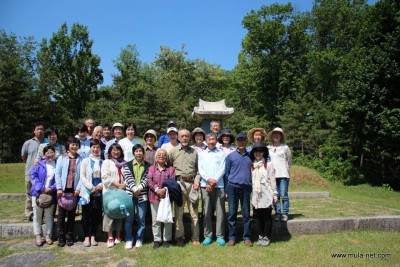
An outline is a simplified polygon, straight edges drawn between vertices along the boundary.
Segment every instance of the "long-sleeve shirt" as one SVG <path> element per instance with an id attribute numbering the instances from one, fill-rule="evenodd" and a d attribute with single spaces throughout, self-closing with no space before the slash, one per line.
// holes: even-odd
<path id="1" fill-rule="evenodd" d="M 186 151 L 180 143 L 178 146 L 172 149 L 168 156 L 168 160 L 169 164 L 167 165 L 173 166 L 175 170 L 176 176 L 186 177 L 190 177 L 190 176 L 194 177 L 196 182 L 200 182 L 200 176 L 198 173 L 198 155 L 196 151 L 191 147 L 187 147 Z"/>
<path id="2" fill-rule="evenodd" d="M 103 195 L 107 190 L 112 189 L 114 190 L 119 189 L 112 183 L 115 181 L 121 183 L 125 182 L 125 175 L 122 169 L 121 172 L 121 177 L 119 174 L 118 169 L 113 161 L 109 159 L 105 160 L 104 159 L 101 169 L 101 175 L 103 187 Z"/>
<path id="3" fill-rule="evenodd" d="M 133 146 L 137 144 L 140 144 L 140 141 L 135 138 L 131 140 L 127 137 L 126 137 L 122 139 L 117 143 L 122 147 L 124 154 L 124 160 L 127 161 L 127 162 L 132 160 L 135 159 L 132 150 Z"/>
<path id="4" fill-rule="evenodd" d="M 270 145 L 267 146 L 269 151 L 269 155 L 274 166 L 275 172 L 275 177 L 278 178 L 290 178 L 289 170 L 291 165 L 292 157 L 291 152 L 288 146 L 283 144 L 281 144 L 281 145 L 277 147 Z"/>
<path id="5" fill-rule="evenodd" d="M 228 183 L 234 186 L 240 188 L 247 187 L 251 187 L 252 183 L 251 172 L 250 166 L 252 162 L 250 158 L 250 154 L 247 152 L 241 153 L 237 150 L 228 155 L 226 159 L 225 170 L 225 187 Z"/>
<path id="6" fill-rule="evenodd" d="M 225 153 L 220 150 L 216 148 L 213 150 L 209 150 L 208 148 L 198 154 L 198 165 L 199 173 L 201 177 L 200 184 L 201 187 L 206 187 L 208 184 L 207 180 L 210 178 L 215 179 L 217 183 L 216 187 L 220 188 L 224 188 L 224 179 L 223 179 L 225 172 Z"/>
<path id="7" fill-rule="evenodd" d="M 150 166 L 148 171 L 147 178 L 149 190 L 149 201 L 152 203 L 157 203 L 159 202 L 159 198 L 157 194 L 156 193 L 157 190 L 162 187 L 163 182 L 168 179 L 174 179 L 175 181 L 175 171 L 173 167 L 169 166 L 166 167 L 161 170 L 156 166 L 158 165 L 153 165 L 151 166 Z"/>
<path id="8" fill-rule="evenodd" d="M 148 171 L 149 166 L 150 168 L 150 163 L 144 161 L 140 164 L 135 160 L 125 163 L 123 168 L 125 176 L 126 186 L 126 191 L 131 197 L 136 191 L 140 190 L 140 194 L 138 198 L 138 202 L 148 201 L 147 195 L 148 197 L 148 177 L 147 179 Z M 142 172 L 135 171 L 135 169 L 142 169 Z"/>

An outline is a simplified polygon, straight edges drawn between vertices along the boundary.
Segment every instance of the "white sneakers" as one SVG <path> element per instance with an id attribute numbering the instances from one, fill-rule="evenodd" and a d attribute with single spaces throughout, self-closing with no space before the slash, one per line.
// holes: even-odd
<path id="1" fill-rule="evenodd" d="M 114 246 L 114 239 L 113 238 L 109 238 L 107 242 L 107 247 L 110 248 Z"/>
<path id="2" fill-rule="evenodd" d="M 137 240 L 135 246 L 135 248 L 139 248 L 143 246 L 143 244 L 141 240 Z"/>
<path id="3" fill-rule="evenodd" d="M 126 241 L 125 245 L 125 249 L 129 249 L 128 250 L 133 248 L 133 241 Z M 142 241 L 138 240 L 137 239 L 135 246 L 135 248 L 139 248 L 143 246 L 143 245 Z"/>
<path id="4" fill-rule="evenodd" d="M 125 245 L 125 249 L 129 249 L 128 250 L 133 248 L 133 242 L 131 241 L 126 241 Z"/>

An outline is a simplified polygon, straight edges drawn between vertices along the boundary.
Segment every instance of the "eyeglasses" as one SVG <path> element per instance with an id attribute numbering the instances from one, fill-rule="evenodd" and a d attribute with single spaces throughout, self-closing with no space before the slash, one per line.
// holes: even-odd
<path id="1" fill-rule="evenodd" d="M 262 149 L 256 149 L 255 148 L 254 153 L 262 153 L 265 151 Z"/>

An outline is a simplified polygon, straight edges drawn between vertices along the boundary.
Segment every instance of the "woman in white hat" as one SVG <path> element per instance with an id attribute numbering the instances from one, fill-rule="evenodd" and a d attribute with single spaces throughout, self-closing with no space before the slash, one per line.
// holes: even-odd
<path id="1" fill-rule="evenodd" d="M 291 152 L 288 146 L 284 144 L 285 140 L 285 134 L 281 128 L 277 127 L 268 133 L 268 138 L 272 141 L 272 145 L 268 145 L 269 155 L 272 163 L 273 163 L 275 171 L 276 182 L 278 194 L 278 201 L 275 206 L 275 210 L 276 210 L 274 218 L 275 222 L 280 220 L 285 222 L 288 220 L 289 206 L 289 198 L 288 191 L 290 178 L 289 171 L 291 165 L 292 157 Z M 282 200 L 282 208 L 281 205 L 281 198 Z"/>

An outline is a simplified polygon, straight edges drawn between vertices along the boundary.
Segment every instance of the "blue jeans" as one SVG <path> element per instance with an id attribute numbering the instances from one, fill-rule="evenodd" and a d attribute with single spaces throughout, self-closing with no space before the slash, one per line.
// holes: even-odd
<path id="1" fill-rule="evenodd" d="M 276 205 L 275 206 L 276 213 L 281 215 L 288 215 L 289 211 L 289 200 L 288 191 L 290 179 L 288 178 L 276 178 L 277 189 L 278 193 L 277 198 L 278 196 L 278 201 Z M 281 211 L 281 198 L 282 200 L 283 211 Z"/>
<path id="2" fill-rule="evenodd" d="M 135 207 L 137 207 L 138 213 L 138 223 L 136 240 L 139 240 L 143 242 L 144 238 L 145 228 L 145 220 L 147 208 L 147 201 L 144 201 L 139 203 L 137 198 L 133 197 L 132 199 L 134 207 L 133 211 L 125 220 L 125 229 L 126 235 L 125 240 L 128 241 L 134 241 L 133 234 L 132 235 L 133 227 L 133 222 L 135 215 Z"/>
<path id="3" fill-rule="evenodd" d="M 226 193 L 228 196 L 228 206 L 229 210 L 228 215 L 229 237 L 229 240 L 236 240 L 237 234 L 237 228 L 236 224 L 239 201 L 241 206 L 242 211 L 243 225 L 243 240 L 250 240 L 251 236 L 251 232 L 250 209 L 250 198 L 252 190 L 251 186 L 243 188 L 238 188 L 233 186 L 228 183 L 226 187 Z"/>

